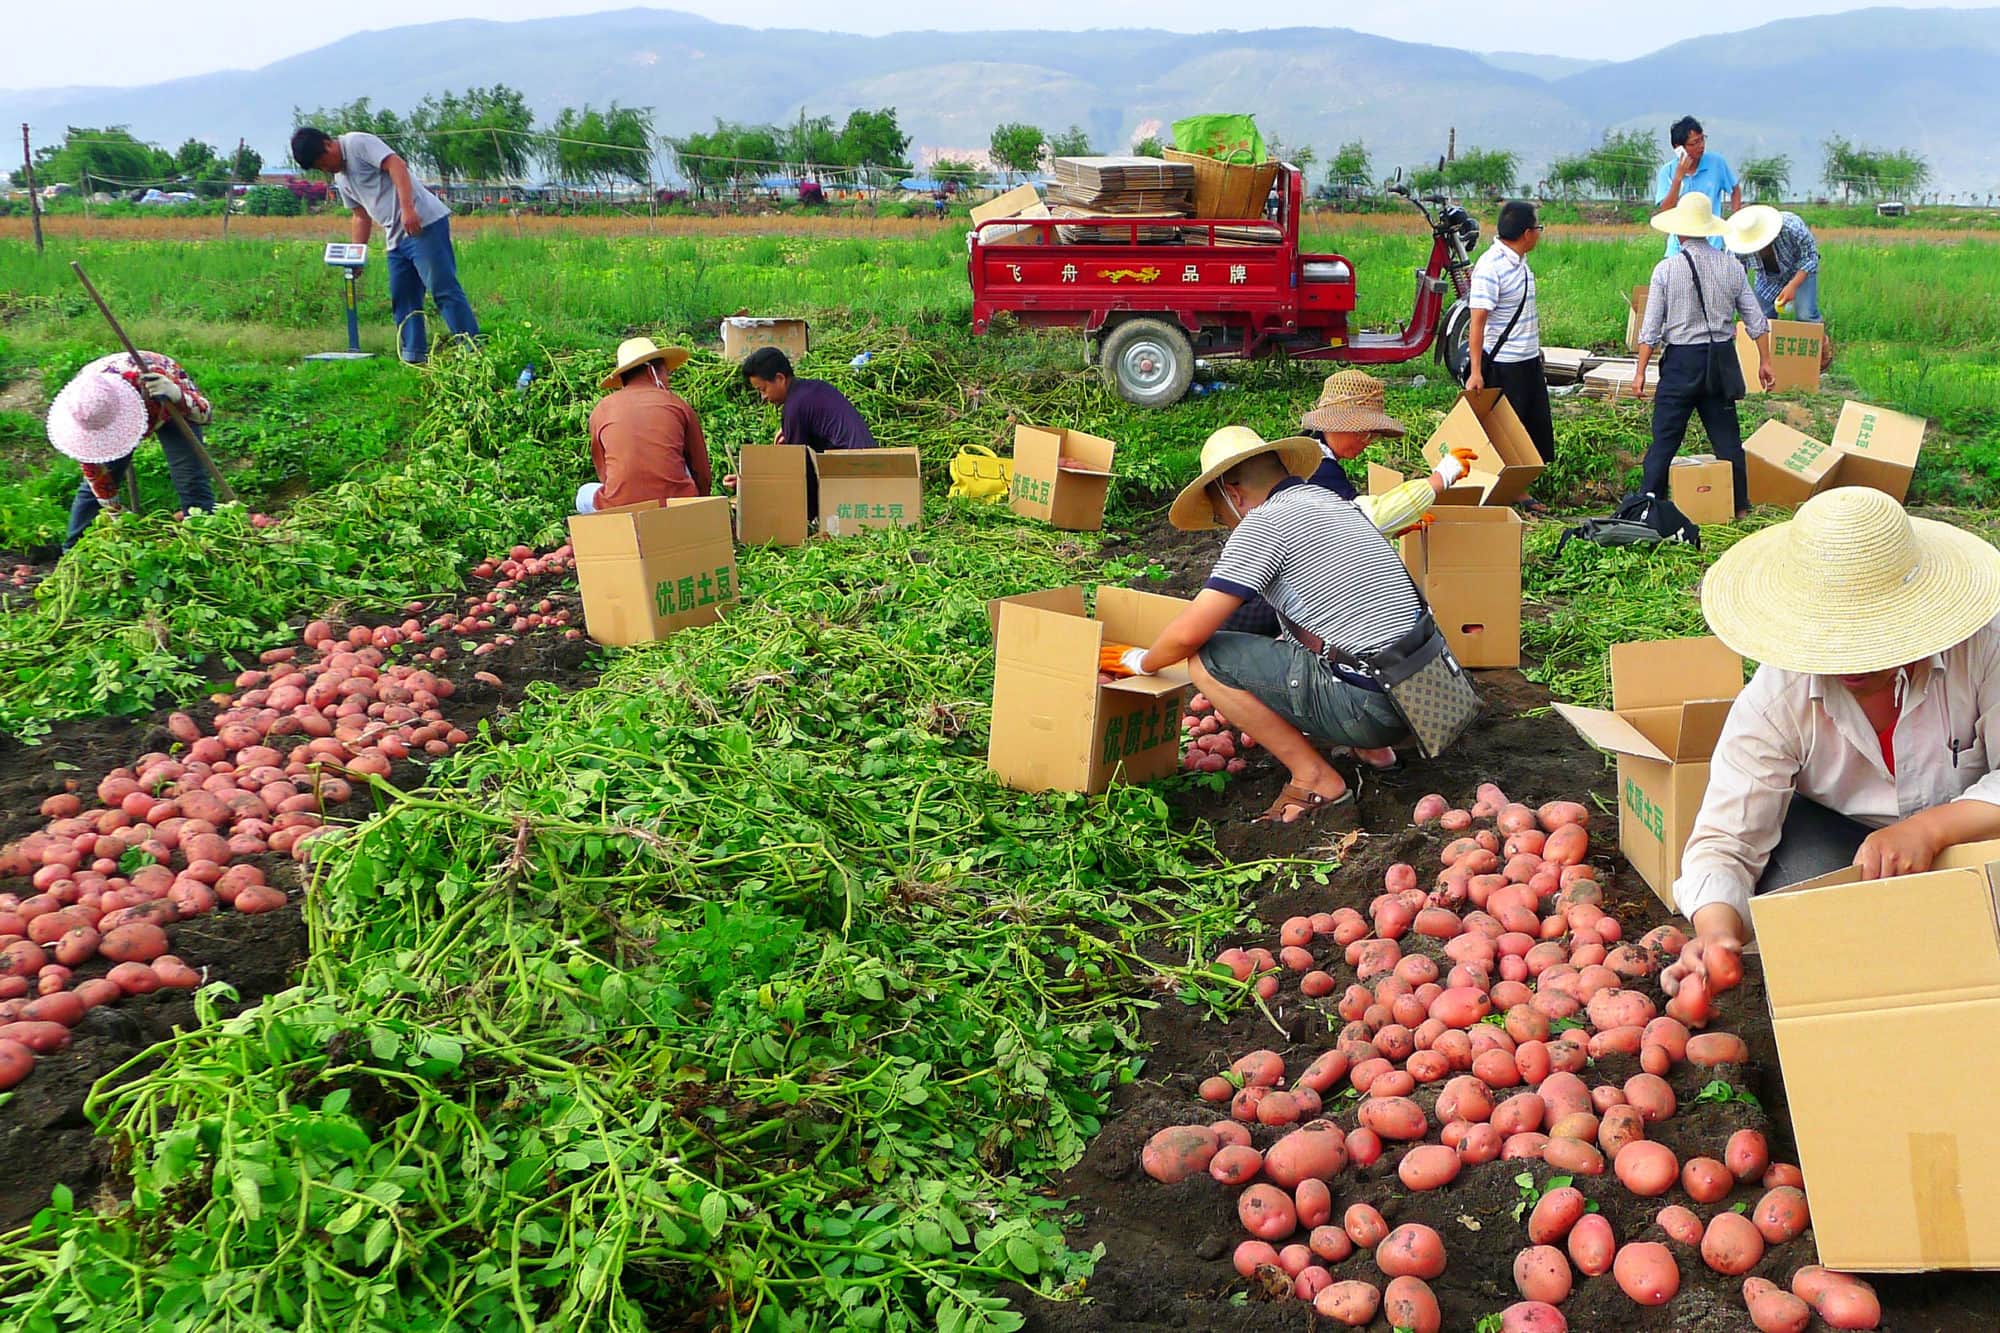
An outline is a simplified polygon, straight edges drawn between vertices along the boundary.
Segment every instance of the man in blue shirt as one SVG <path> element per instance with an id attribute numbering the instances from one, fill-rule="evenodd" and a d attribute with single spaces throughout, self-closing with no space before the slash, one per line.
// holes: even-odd
<path id="1" fill-rule="evenodd" d="M 1675 208 L 1684 192 L 1699 192 L 1707 195 L 1718 219 L 1741 207 L 1741 186 L 1730 165 L 1718 154 L 1707 152 L 1704 128 L 1693 116 L 1684 116 L 1670 127 L 1670 141 L 1675 151 L 1675 158 L 1662 165 L 1657 175 L 1654 193 L 1657 209 L 1664 211 Z M 1680 238 L 1669 237 L 1665 253 L 1670 256 L 1679 252 Z M 1718 236 L 1710 238 L 1710 246 L 1719 250 L 1724 248 L 1723 239 Z"/>

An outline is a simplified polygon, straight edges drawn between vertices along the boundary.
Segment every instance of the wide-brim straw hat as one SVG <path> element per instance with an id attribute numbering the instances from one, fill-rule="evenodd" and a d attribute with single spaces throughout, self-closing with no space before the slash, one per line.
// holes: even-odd
<path id="1" fill-rule="evenodd" d="M 1325 456 L 1318 443 L 1301 435 L 1268 442 L 1247 426 L 1228 426 L 1213 432 L 1201 448 L 1202 473 L 1178 494 L 1168 516 L 1175 529 L 1195 531 L 1220 527 L 1207 489 L 1215 480 L 1244 461 L 1262 453 L 1277 453 L 1293 475 L 1303 478 L 1312 475 Z"/>
<path id="2" fill-rule="evenodd" d="M 47 437 L 56 450 L 79 463 L 102 464 L 131 456 L 148 429 L 148 412 L 144 396 L 120 375 L 88 367 L 64 386 L 52 403 L 46 423 Z"/>
<path id="3" fill-rule="evenodd" d="M 1713 237 L 1727 234 L 1727 223 L 1714 215 L 1713 202 L 1704 192 L 1692 191 L 1681 195 L 1675 206 L 1651 216 L 1650 225 L 1655 230 L 1671 236 Z"/>
<path id="4" fill-rule="evenodd" d="M 1817 675 L 1859 675 L 1915 663 L 1966 641 L 2000 614 L 2000 551 L 1979 537 L 1942 522 L 1910 517 L 1892 497 L 1870 488 L 1842 486 L 1808 499 L 1790 520 L 1745 537 L 1719 558 L 1702 581 L 1701 607 L 1713 634 L 1744 657 L 1782 669 Z"/>
<path id="5" fill-rule="evenodd" d="M 1783 227 L 1782 215 L 1775 207 L 1760 204 L 1747 206 L 1731 215 L 1725 222 L 1724 240 L 1726 248 L 1733 253 L 1742 255 L 1757 254 L 1776 240 Z"/>
<path id="6" fill-rule="evenodd" d="M 1378 435 L 1401 436 L 1406 432 L 1404 426 L 1384 411 L 1385 393 L 1382 384 L 1364 371 L 1348 368 L 1326 378 L 1318 402 L 1301 419 L 1302 428 L 1329 433 L 1367 432 Z"/>
<path id="7" fill-rule="evenodd" d="M 667 372 L 677 369 L 689 360 L 689 350 L 678 347 L 661 348 L 651 338 L 637 337 L 622 341 L 617 351 L 618 365 L 601 383 L 601 387 L 612 390 L 620 387 L 624 375 L 642 365 L 658 361 Z"/>

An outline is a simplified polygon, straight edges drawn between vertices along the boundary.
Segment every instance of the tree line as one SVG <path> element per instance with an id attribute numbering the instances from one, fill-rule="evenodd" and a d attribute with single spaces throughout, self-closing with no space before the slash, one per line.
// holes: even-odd
<path id="1" fill-rule="evenodd" d="M 33 159 L 39 184 L 65 183 L 87 190 L 102 189 L 116 191 L 179 186 L 204 198 L 220 197 L 234 184 L 254 181 L 263 167 L 260 154 L 241 145 L 229 153 L 192 137 L 171 152 L 137 139 L 126 127 L 93 128 L 68 126 L 62 143 L 37 149 Z"/>

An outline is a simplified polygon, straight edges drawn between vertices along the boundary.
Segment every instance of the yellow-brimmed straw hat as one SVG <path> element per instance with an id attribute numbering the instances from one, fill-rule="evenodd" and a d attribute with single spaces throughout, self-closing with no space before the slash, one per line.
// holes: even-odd
<path id="1" fill-rule="evenodd" d="M 1251 457 L 1268 452 L 1277 453 L 1294 476 L 1310 477 L 1325 456 L 1319 444 L 1302 436 L 1267 442 L 1249 427 L 1230 426 L 1214 431 L 1201 448 L 1202 474 L 1179 493 L 1170 510 L 1169 519 L 1174 528 L 1192 531 L 1219 527 L 1207 489 L 1217 478 Z"/>
<path id="2" fill-rule="evenodd" d="M 1713 237 L 1727 234 L 1727 224 L 1714 215 L 1712 200 L 1705 193 L 1694 191 L 1682 194 L 1674 208 L 1653 215 L 1649 223 L 1653 229 L 1671 236 Z"/>
<path id="3" fill-rule="evenodd" d="M 1748 659 L 1787 670 L 1818 675 L 1858 675 L 1914 663 L 1964 642 L 2000 614 L 2000 551 L 1980 538 L 1939 521 L 1911 518 L 1891 496 L 1869 488 L 1842 486 L 1808 499 L 1790 520 L 1745 537 L 1720 557 L 1703 579 L 1702 610 L 1714 635 Z"/>
<path id="4" fill-rule="evenodd" d="M 1733 253 L 1744 255 L 1756 254 L 1771 244 L 1783 229 L 1783 220 L 1780 211 L 1770 205 L 1749 205 L 1733 214 L 1725 222 L 1724 240 L 1726 248 Z"/>
<path id="5" fill-rule="evenodd" d="M 1367 431 L 1377 435 L 1402 436 L 1405 432 L 1403 425 L 1384 411 L 1385 393 L 1382 384 L 1364 371 L 1348 368 L 1326 377 L 1318 402 L 1300 420 L 1303 428 L 1332 433 Z"/>
<path id="6" fill-rule="evenodd" d="M 671 372 L 687 362 L 691 354 L 685 349 L 678 347 L 661 348 L 649 338 L 639 337 L 624 340 L 618 347 L 618 365 L 601 383 L 601 387 L 608 389 L 619 388 L 625 374 L 642 365 L 652 362 L 659 362 L 664 370 Z"/>

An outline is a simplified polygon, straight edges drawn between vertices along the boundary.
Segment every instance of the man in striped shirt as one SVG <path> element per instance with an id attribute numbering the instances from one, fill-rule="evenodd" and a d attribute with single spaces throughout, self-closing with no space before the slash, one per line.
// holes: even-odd
<path id="1" fill-rule="evenodd" d="M 1103 667 L 1118 674 L 1148 674 L 1186 660 L 1192 677 L 1219 709 L 1289 769 L 1290 781 L 1262 818 L 1289 823 L 1352 804 L 1353 792 L 1314 742 L 1352 749 L 1369 764 L 1409 732 L 1391 699 L 1365 674 L 1332 664 L 1302 640 L 1358 657 L 1378 653 L 1410 633 L 1425 613 L 1424 604 L 1394 548 L 1360 509 L 1333 493 L 1300 480 L 1318 464 L 1318 446 L 1302 438 L 1267 443 L 1244 426 L 1217 431 L 1202 449 L 1203 473 L 1175 500 L 1174 523 L 1211 506 L 1233 519 L 1233 529 L 1204 589 L 1149 648 L 1108 645 Z M 1232 612 L 1253 596 L 1270 601 L 1285 632 L 1277 639 L 1220 630 Z"/>
<path id="2" fill-rule="evenodd" d="M 1533 204 L 1509 200 L 1499 211 L 1495 241 L 1473 267 L 1469 299 L 1470 372 L 1465 386 L 1473 392 L 1490 386 L 1502 391 L 1545 463 L 1553 462 L 1555 450 L 1550 404 L 1540 346 L 1536 283 L 1526 258 L 1537 246 L 1542 229 Z M 1525 507 L 1540 509 L 1539 504 L 1530 501 Z"/>

